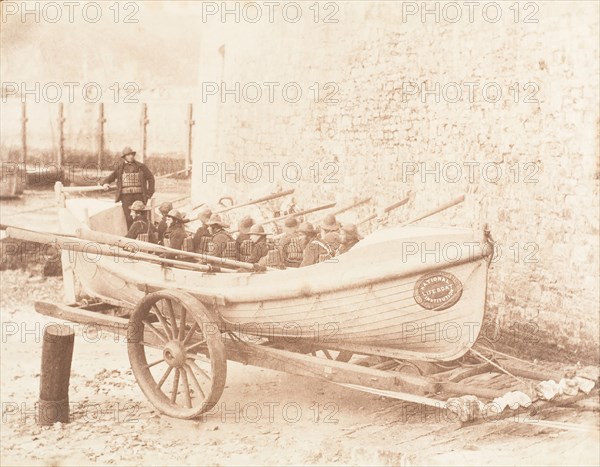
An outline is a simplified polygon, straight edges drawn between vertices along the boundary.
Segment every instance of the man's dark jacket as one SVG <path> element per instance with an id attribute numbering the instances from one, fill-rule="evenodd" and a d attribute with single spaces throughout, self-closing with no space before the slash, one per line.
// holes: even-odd
<path id="1" fill-rule="evenodd" d="M 155 180 L 153 175 L 145 164 L 144 164 L 135 160 L 130 164 L 134 164 L 138 166 L 139 170 L 142 187 L 143 202 L 146 203 L 149 198 L 151 198 L 154 193 L 155 187 Z M 117 188 L 116 193 L 115 202 L 119 202 L 121 200 L 122 190 L 122 176 L 126 162 L 123 160 L 119 160 L 116 164 L 115 170 L 100 182 L 103 184 L 109 184 L 114 181 L 116 181 Z"/>

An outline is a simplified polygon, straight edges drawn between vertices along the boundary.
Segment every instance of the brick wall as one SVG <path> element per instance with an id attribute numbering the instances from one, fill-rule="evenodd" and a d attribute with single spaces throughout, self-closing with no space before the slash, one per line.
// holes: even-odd
<path id="1" fill-rule="evenodd" d="M 336 23 L 316 23 L 307 3 L 302 5 L 302 19 L 293 24 L 276 15 L 273 23 L 209 20 L 202 31 L 199 93 L 202 121 L 195 136 L 193 196 L 200 199 L 227 192 L 246 200 L 248 194 L 271 189 L 266 162 L 274 168 L 275 182 L 295 187 L 301 204 L 308 207 L 330 199 L 345 202 L 368 193 L 383 207 L 412 190 L 413 201 L 394 216 L 399 221 L 466 192 L 467 202 L 426 222 L 463 226 L 489 224 L 502 251 L 489 273 L 488 316 L 513 338 L 511 345 L 536 353 L 534 342 L 576 358 L 598 354 L 599 119 L 598 4 L 594 2 L 534 3 L 539 9 L 520 7 L 518 22 L 509 2 L 500 2 L 501 19 L 493 24 L 495 10 L 476 10 L 471 23 L 464 6 L 462 19 L 454 24 L 455 11 L 441 3 L 439 24 L 433 15 L 403 15 L 402 2 L 337 3 Z M 297 83 L 304 95 L 294 104 L 291 86 L 285 100 L 280 92 L 285 83 Z M 269 102 L 266 82 L 277 82 L 273 102 Z M 434 91 L 420 96 L 407 82 Z M 210 164 L 220 164 L 218 174 L 209 176 Z M 258 83 L 264 95 L 257 101 L 254 84 Z M 221 97 L 222 83 L 234 92 Z M 457 87 L 450 83 L 458 83 L 463 98 L 455 99 Z M 302 178 L 296 182 L 297 163 L 302 170 Z M 319 83 L 319 98 L 315 98 L 314 83 Z M 262 177 L 257 177 L 256 164 L 263 168 Z M 219 92 L 215 92 L 209 83 L 219 83 Z M 531 323 L 524 333 L 518 324 Z M 236 103 L 235 82 L 241 87 Z M 223 167 L 233 172 L 223 178 Z M 495 103 L 497 89 L 503 92 Z"/>

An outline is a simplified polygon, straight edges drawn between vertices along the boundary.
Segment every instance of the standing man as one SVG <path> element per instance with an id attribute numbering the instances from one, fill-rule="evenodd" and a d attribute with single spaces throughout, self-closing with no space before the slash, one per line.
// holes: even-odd
<path id="1" fill-rule="evenodd" d="M 128 229 L 131 227 L 132 221 L 129 207 L 136 201 L 140 201 L 146 204 L 149 198 L 153 197 L 155 186 L 155 180 L 153 175 L 145 164 L 135 160 L 135 152 L 129 146 L 122 150 L 121 160 L 118 161 L 114 170 L 101 183 L 107 191 L 111 182 L 116 181 L 117 189 L 115 202 L 121 201 Z"/>

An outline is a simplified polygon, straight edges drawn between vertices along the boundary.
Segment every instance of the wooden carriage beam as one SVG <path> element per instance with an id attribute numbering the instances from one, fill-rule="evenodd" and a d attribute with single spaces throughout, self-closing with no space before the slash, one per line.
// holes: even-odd
<path id="1" fill-rule="evenodd" d="M 227 359 L 248 365 L 270 369 L 300 376 L 305 376 L 336 383 L 359 387 L 376 389 L 390 392 L 390 398 L 394 392 L 396 398 L 402 399 L 404 394 L 419 396 L 426 396 L 428 400 L 443 403 L 443 399 L 449 394 L 458 395 L 472 395 L 487 400 L 492 400 L 505 394 L 505 390 L 484 388 L 479 385 L 448 381 L 439 381 L 435 377 L 417 376 L 382 370 L 334 360 L 323 359 L 297 352 L 256 344 L 237 341 L 224 337 Z M 126 336 L 129 324 L 128 320 L 120 317 L 111 316 L 77 307 L 44 302 L 36 302 L 35 306 L 36 312 L 52 317 L 95 327 L 100 330 Z M 152 333 L 145 333 L 144 340 L 146 344 L 158 348 L 163 346 Z M 443 393 L 438 400 L 428 395 Z M 196 339 L 191 339 L 190 344 L 194 343 Z"/>

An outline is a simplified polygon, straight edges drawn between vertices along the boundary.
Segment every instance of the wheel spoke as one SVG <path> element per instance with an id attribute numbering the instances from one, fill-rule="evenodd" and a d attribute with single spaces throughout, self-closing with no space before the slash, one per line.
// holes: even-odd
<path id="1" fill-rule="evenodd" d="M 186 364 L 185 364 L 184 368 L 186 373 L 188 373 L 188 379 L 190 380 L 193 387 L 197 394 L 196 398 L 199 399 L 201 395 L 201 397 L 203 401 L 206 397 L 203 390 L 202 389 L 190 365 Z"/>
<path id="2" fill-rule="evenodd" d="M 157 385 L 157 388 L 160 389 L 170 374 L 173 368 L 170 366 L 169 366 L 166 371 L 163 375 L 159 381 Z"/>
<path id="3" fill-rule="evenodd" d="M 152 307 L 155 311 L 155 313 L 161 324 L 165 330 L 169 339 L 173 339 L 173 335 L 172 331 L 165 318 L 162 314 L 161 312 L 156 305 L 157 304 L 153 304 Z"/>
<path id="4" fill-rule="evenodd" d="M 199 329 L 199 327 L 196 321 L 194 321 L 191 327 L 183 341 L 183 343 L 184 347 L 189 341 L 197 329 Z"/>
<path id="5" fill-rule="evenodd" d="M 171 321 L 173 334 L 173 338 L 175 338 L 178 334 L 178 329 L 175 317 L 174 309 L 172 304 L 170 300 L 166 300 L 168 310 Z"/>
<path id="6" fill-rule="evenodd" d="M 192 404 L 191 400 L 190 389 L 188 382 L 187 373 L 185 370 L 181 371 L 181 375 L 183 383 L 184 394 L 186 406 L 189 408 L 192 408 Z"/>
<path id="7" fill-rule="evenodd" d="M 210 359 L 206 356 L 203 354 L 195 353 L 191 353 L 193 354 L 186 354 L 186 359 L 189 360 L 194 361 L 198 361 L 209 364 L 210 366 Z"/>
<path id="8" fill-rule="evenodd" d="M 202 345 L 206 344 L 206 340 L 202 340 L 202 341 L 197 342 L 190 346 L 184 349 L 188 352 Z"/>
<path id="9" fill-rule="evenodd" d="M 148 364 L 144 366 L 145 368 L 149 368 L 154 366 L 162 362 L 164 362 L 164 358 L 163 360 L 162 358 L 152 363 Z"/>
<path id="10" fill-rule="evenodd" d="M 188 360 L 188 365 L 200 375 L 210 383 L 212 381 L 211 377 L 192 360 Z"/>
<path id="11" fill-rule="evenodd" d="M 183 308 L 181 312 L 181 318 L 179 326 L 179 333 L 178 338 L 181 342 L 184 338 L 185 331 L 186 315 L 186 308 Z"/>
<path id="12" fill-rule="evenodd" d="M 172 387 L 171 396 L 171 402 L 174 403 L 176 402 L 177 394 L 179 386 L 179 382 L 180 370 L 179 368 L 176 368 Z"/>
<path id="13" fill-rule="evenodd" d="M 167 343 L 169 339 L 166 337 L 148 321 L 144 320 L 143 323 L 160 339 L 163 344 Z"/>

